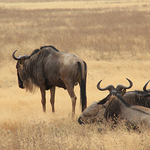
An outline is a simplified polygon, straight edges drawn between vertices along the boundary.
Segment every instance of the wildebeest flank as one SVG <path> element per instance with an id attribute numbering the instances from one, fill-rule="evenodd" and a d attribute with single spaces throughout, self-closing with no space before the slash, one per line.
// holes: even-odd
<path id="1" fill-rule="evenodd" d="M 77 98 L 74 91 L 74 87 L 78 82 L 80 86 L 80 97 L 82 108 L 82 112 L 86 107 L 87 103 L 86 96 L 86 83 L 87 67 L 85 62 L 81 59 L 75 55 L 62 52 L 58 51 L 55 47 L 51 46 L 45 46 L 38 49 L 34 50 L 31 54 L 30 56 L 26 55 L 17 57 L 15 55 L 16 51 L 13 52 L 13 58 L 18 61 L 17 62 L 16 69 L 17 67 L 18 83 L 20 88 L 25 88 L 28 90 L 32 91 L 33 89 L 33 85 L 34 85 L 40 88 L 42 100 L 43 111 L 46 111 L 46 105 L 45 90 L 49 90 L 50 89 L 51 96 L 50 100 L 52 107 L 52 112 L 54 112 L 55 88 L 56 86 L 62 88 L 67 89 L 72 101 L 72 114 L 76 113 L 75 112 L 75 107 Z"/>

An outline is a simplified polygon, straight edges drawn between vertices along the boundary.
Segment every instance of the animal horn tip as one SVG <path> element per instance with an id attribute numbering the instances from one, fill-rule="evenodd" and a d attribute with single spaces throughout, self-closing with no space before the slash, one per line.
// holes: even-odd
<path id="1" fill-rule="evenodd" d="M 99 89 L 99 86 L 102 80 L 100 80 L 97 84 L 97 88 Z"/>
<path id="2" fill-rule="evenodd" d="M 15 54 L 17 50 L 15 50 L 12 55 L 12 56 L 15 60 L 19 60 L 15 55 Z"/>
<path id="3" fill-rule="evenodd" d="M 150 91 L 146 89 L 148 84 L 150 81 L 150 80 L 144 85 L 143 90 L 143 91 L 147 92 Z"/>
<path id="4" fill-rule="evenodd" d="M 130 79 L 126 78 L 130 83 L 132 86 L 133 84 L 133 83 Z"/>

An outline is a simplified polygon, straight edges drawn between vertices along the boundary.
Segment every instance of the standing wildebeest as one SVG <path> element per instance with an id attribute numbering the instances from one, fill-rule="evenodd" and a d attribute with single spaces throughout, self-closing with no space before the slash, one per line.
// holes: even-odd
<path id="1" fill-rule="evenodd" d="M 32 91 L 33 89 L 33 85 L 37 86 L 40 88 L 42 100 L 41 99 L 44 113 L 46 110 L 46 106 L 45 90 L 50 90 L 51 95 L 50 102 L 52 106 L 52 112 L 56 111 L 55 110 L 54 108 L 55 90 L 55 86 L 63 88 L 67 90 L 72 100 L 72 114 L 75 114 L 75 110 L 76 100 L 77 98 L 74 92 L 74 87 L 78 82 L 80 86 L 80 99 L 82 107 L 82 112 L 86 107 L 87 103 L 86 96 L 86 79 L 87 71 L 86 64 L 83 60 L 76 56 L 75 55 L 62 52 L 58 51 L 55 47 L 51 46 L 45 46 L 38 49 L 34 50 L 30 56 L 27 55 L 23 56 L 15 57 L 15 53 L 17 50 L 13 52 L 12 56 L 16 61 L 17 59 L 16 69 L 17 67 L 18 83 L 20 88 L 25 88 L 28 90 Z"/>
<path id="2" fill-rule="evenodd" d="M 102 105 L 99 105 L 98 102 L 94 102 L 88 107 L 83 111 L 79 117 L 78 121 L 80 124 L 84 123 L 88 123 L 97 121 L 101 120 L 104 116 L 104 113 L 106 108 L 109 103 L 110 98 L 112 94 L 111 92 L 110 93 L 110 94 L 102 100 L 106 102 Z M 108 87 L 101 89 L 103 88 L 100 88 L 99 84 L 100 84 L 102 80 L 97 84 L 97 88 L 102 91 L 107 90 L 105 89 L 109 89 L 109 91 L 114 91 L 115 91 L 121 95 L 123 96 L 126 92 L 126 89 L 128 89 L 132 87 L 133 83 L 128 79 L 126 80 L 128 80 L 130 85 L 129 86 L 125 86 L 120 84 L 117 85 L 116 88 L 112 85 L 106 86 Z"/>
<path id="3" fill-rule="evenodd" d="M 123 98 L 129 103 L 131 104 L 143 106 L 148 107 L 150 108 L 150 89 L 146 89 L 147 86 L 150 81 L 150 80 L 144 85 L 143 90 L 144 91 L 136 91 L 138 90 L 134 91 L 129 91 L 125 94 Z"/>

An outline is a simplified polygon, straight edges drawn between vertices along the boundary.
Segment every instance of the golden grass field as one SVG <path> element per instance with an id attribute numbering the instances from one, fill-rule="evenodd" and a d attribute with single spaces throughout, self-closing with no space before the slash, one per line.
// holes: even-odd
<path id="1" fill-rule="evenodd" d="M 29 54 L 35 49 L 45 45 L 53 45 L 59 50 L 77 55 L 86 61 L 88 70 L 87 77 L 87 100 L 88 106 L 94 101 L 102 100 L 109 92 L 101 92 L 97 90 L 96 85 L 101 78 L 103 88 L 109 84 L 117 85 L 118 84 L 128 85 L 126 78 L 132 79 L 134 86 L 129 90 L 142 90 L 143 86 L 150 78 L 150 2 L 145 0 L 137 0 L 131 1 L 123 0 L 118 1 L 114 0 L 94 1 L 89 0 L 85 1 L 67 1 L 29 0 L 0 0 L 0 39 L 1 43 L 0 56 L 0 150 L 33 150 L 37 149 L 48 150 L 67 150 L 87 149 L 98 150 L 129 150 L 150 150 L 150 131 L 148 127 L 139 126 L 138 130 L 127 129 L 123 121 L 114 126 L 111 122 L 104 122 L 104 124 L 99 123 L 82 126 L 78 124 L 77 119 L 81 112 L 80 104 L 79 87 L 75 86 L 75 90 L 77 97 L 76 116 L 73 120 L 71 117 L 71 100 L 66 90 L 56 88 L 55 114 L 51 112 L 51 107 L 49 101 L 50 98 L 49 91 L 47 91 L 47 113 L 42 113 L 41 97 L 39 89 L 33 94 L 19 88 L 15 66 L 16 62 L 12 57 L 13 51 L 17 49 L 16 56 Z"/>

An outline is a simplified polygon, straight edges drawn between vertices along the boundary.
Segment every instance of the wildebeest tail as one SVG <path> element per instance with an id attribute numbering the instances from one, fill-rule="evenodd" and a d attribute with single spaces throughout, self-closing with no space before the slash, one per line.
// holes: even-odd
<path id="1" fill-rule="evenodd" d="M 87 106 L 86 90 L 86 80 L 87 70 L 87 66 L 85 62 L 84 61 L 82 65 L 79 61 L 78 63 L 81 74 L 80 87 L 80 101 L 82 108 L 82 113 L 83 111 Z"/>

